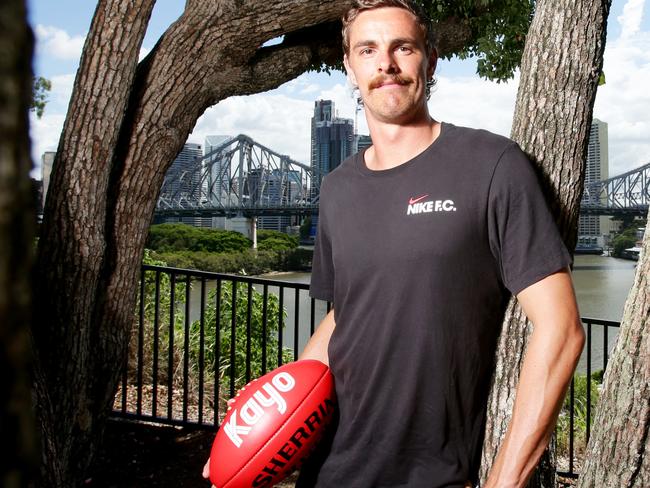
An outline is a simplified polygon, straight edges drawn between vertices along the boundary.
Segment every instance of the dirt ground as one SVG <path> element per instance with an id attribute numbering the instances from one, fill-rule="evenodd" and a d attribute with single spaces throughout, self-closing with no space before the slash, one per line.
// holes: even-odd
<path id="1" fill-rule="evenodd" d="M 214 435 L 210 432 L 169 427 L 161 427 L 120 420 L 110 420 L 106 430 L 103 446 L 85 484 L 89 488 L 182 487 L 209 487 L 209 483 L 201 477 L 201 470 L 208 456 Z M 289 478 L 288 482 L 276 486 L 284 488 L 293 488 L 294 482 Z"/>

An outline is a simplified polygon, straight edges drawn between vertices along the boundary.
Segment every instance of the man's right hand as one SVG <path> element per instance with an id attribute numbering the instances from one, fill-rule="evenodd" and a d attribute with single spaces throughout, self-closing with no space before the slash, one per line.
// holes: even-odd
<path id="1" fill-rule="evenodd" d="M 209 481 L 210 471 L 210 459 L 209 457 L 206 463 L 203 468 L 202 474 L 203 478 L 208 479 Z M 216 488 L 213 484 L 212 487 L 212 488 Z"/>

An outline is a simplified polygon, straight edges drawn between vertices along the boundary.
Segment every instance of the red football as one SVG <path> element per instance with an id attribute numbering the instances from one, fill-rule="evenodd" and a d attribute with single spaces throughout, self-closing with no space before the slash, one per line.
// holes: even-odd
<path id="1" fill-rule="evenodd" d="M 287 364 L 251 382 L 240 390 L 231 406 L 218 431 L 212 447 L 210 458 L 210 481 L 218 488 L 271 487 L 286 477 L 304 460 L 321 437 L 324 429 L 331 419 L 335 408 L 335 394 L 333 377 L 325 364 L 315 360 L 302 360 Z"/>

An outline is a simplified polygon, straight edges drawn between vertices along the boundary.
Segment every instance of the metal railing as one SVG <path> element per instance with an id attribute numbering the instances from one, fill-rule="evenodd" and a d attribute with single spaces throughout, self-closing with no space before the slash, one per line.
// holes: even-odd
<path id="1" fill-rule="evenodd" d="M 599 384 L 594 377 L 594 372 L 602 381 L 602 376 L 607 367 L 610 352 L 615 340 L 615 336 L 610 329 L 619 330 L 621 323 L 607 320 L 583 317 L 582 321 L 586 332 L 586 344 L 578 368 L 571 382 L 564 407 L 561 413 L 556 430 L 558 445 L 565 436 L 567 444 L 565 449 L 558 449 L 558 475 L 570 478 L 578 478 L 579 472 L 579 463 L 582 458 L 590 437 L 592 421 L 594 417 L 594 408 L 598 399 L 599 389 Z M 598 339 L 602 347 L 594 349 L 594 339 Z M 566 456 L 561 456 L 563 450 Z"/>
<path id="2" fill-rule="evenodd" d="M 287 361 L 295 360 L 320 321 L 330 309 L 331 304 L 308 297 L 309 284 L 156 266 L 142 265 L 136 322 L 131 341 L 129 358 L 114 405 L 113 416 L 157 423 L 213 429 L 218 426 L 227 409 L 226 401 L 242 386 L 255 377 L 264 374 Z M 558 424 L 558 475 L 571 478 L 578 477 L 580 459 L 589 438 L 597 392 L 593 370 L 605 370 L 614 337 L 609 328 L 619 329 L 618 322 L 583 317 L 587 338 L 587 342 L 578 370 L 572 381 Z M 603 345 L 600 349 L 593 347 L 594 337 Z"/>
<path id="3" fill-rule="evenodd" d="M 113 416 L 171 425 L 214 427 L 225 414 L 227 399 L 235 395 L 236 390 L 257 376 L 264 374 L 289 360 L 295 360 L 319 322 L 330 309 L 330 304 L 308 297 L 309 284 L 289 283 L 270 279 L 143 265 L 137 304 L 136 326 L 131 337 L 130 354 L 114 404 Z"/>

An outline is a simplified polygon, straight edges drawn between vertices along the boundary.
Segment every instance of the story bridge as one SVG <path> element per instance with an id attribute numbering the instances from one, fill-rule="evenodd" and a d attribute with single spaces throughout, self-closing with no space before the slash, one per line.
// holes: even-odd
<path id="1" fill-rule="evenodd" d="M 203 156 L 199 164 L 194 164 L 187 170 L 166 175 L 155 209 L 156 217 L 243 217 L 248 219 L 260 216 L 303 215 L 317 213 L 321 176 L 317 170 L 274 151 L 245 135 L 241 134 L 220 144 Z"/>
<path id="2" fill-rule="evenodd" d="M 316 214 L 318 210 L 321 175 L 318 170 L 280 154 L 257 142 L 248 136 L 241 134 L 222 143 L 201 158 L 200 164 L 195 164 L 188 170 L 166 175 L 156 206 L 155 217 L 243 217 L 249 219 L 262 216 L 284 216 Z M 581 215 L 646 216 L 650 202 L 650 162 L 643 166 L 614 177 L 585 185 L 580 211 Z"/>
<path id="3" fill-rule="evenodd" d="M 647 215 L 650 202 L 650 162 L 642 166 L 617 176 L 604 180 L 591 183 L 585 185 L 580 210 L 581 215 L 643 216 Z"/>

